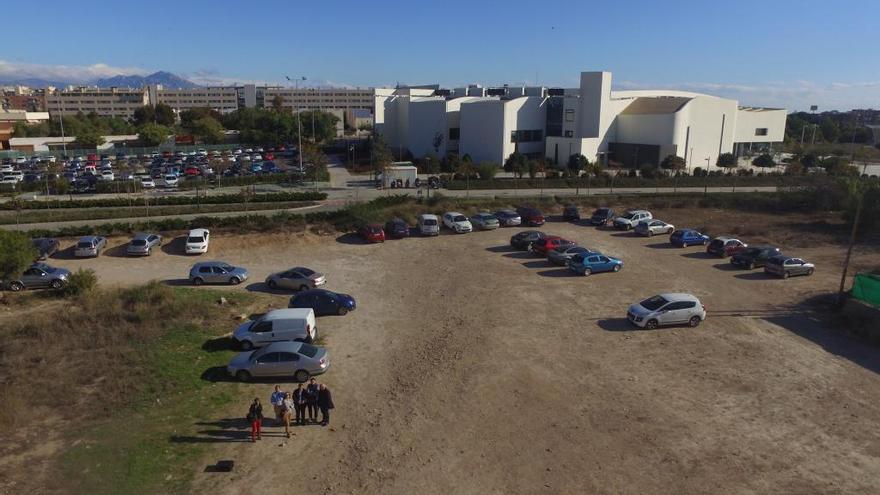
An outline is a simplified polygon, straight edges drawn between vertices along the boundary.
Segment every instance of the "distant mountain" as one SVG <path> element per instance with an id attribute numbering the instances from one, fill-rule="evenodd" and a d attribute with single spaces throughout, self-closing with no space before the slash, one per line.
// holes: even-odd
<path id="1" fill-rule="evenodd" d="M 0 85 L 18 85 L 27 86 L 33 88 L 43 88 L 48 86 L 63 87 L 72 83 L 63 81 L 55 81 L 39 78 L 24 78 L 20 79 L 12 79 L 6 80 L 4 79 L 0 80 Z"/>
<path id="2" fill-rule="evenodd" d="M 198 85 L 169 72 L 159 71 L 146 76 L 132 75 L 128 76 L 122 75 L 106 78 L 98 79 L 94 84 L 100 87 L 129 87 L 136 88 L 148 85 L 161 85 L 166 88 L 171 89 L 181 89 L 198 87 Z"/>

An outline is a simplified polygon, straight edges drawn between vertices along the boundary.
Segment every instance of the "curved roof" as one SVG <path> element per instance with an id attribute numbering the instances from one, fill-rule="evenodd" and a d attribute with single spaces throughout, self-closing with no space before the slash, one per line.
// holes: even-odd
<path id="1" fill-rule="evenodd" d="M 674 113 L 678 111 L 685 105 L 693 99 L 689 97 L 636 97 L 620 114 L 665 114 Z"/>
<path id="2" fill-rule="evenodd" d="M 699 93 L 675 90 L 629 90 L 625 91 L 611 91 L 611 99 L 619 99 L 645 97 L 684 97 L 688 98 L 703 97 L 708 97 L 717 98 L 713 96 Z"/>

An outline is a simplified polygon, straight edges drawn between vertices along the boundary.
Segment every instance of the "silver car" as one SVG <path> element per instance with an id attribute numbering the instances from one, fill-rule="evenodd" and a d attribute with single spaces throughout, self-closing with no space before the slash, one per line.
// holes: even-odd
<path id="1" fill-rule="evenodd" d="M 588 248 L 580 246 L 574 246 L 570 247 L 563 247 L 555 249 L 549 251 L 547 259 L 551 264 L 563 266 L 567 265 L 570 260 L 576 255 L 581 254 L 585 255 L 592 254 L 600 254 L 596 251 L 593 251 Z"/>
<path id="2" fill-rule="evenodd" d="M 266 285 L 273 289 L 307 290 L 320 287 L 326 283 L 326 278 L 324 274 L 304 267 L 295 267 L 283 272 L 274 273 L 268 276 L 265 281 Z"/>
<path id="3" fill-rule="evenodd" d="M 245 268 L 231 266 L 227 263 L 220 261 L 211 261 L 207 262 L 201 262 L 194 264 L 189 273 L 189 279 L 193 285 L 201 285 L 205 283 L 224 284 L 236 285 L 246 280 L 249 275 Z"/>
<path id="4" fill-rule="evenodd" d="M 765 273 L 779 276 L 786 279 L 791 276 L 802 275 L 810 276 L 814 273 L 815 265 L 800 258 L 791 257 L 782 255 L 778 255 L 768 259 L 764 267 Z"/>
<path id="5" fill-rule="evenodd" d="M 126 254 L 132 255 L 150 256 L 152 248 L 161 246 L 162 242 L 162 238 L 159 234 L 137 233 L 133 237 L 126 249 Z"/>
<path id="6" fill-rule="evenodd" d="M 470 221 L 473 226 L 481 230 L 492 230 L 500 227 L 499 219 L 493 214 L 485 212 L 482 212 L 470 217 Z"/>
<path id="7" fill-rule="evenodd" d="M 509 209 L 503 209 L 498 211 L 494 214 L 499 221 L 500 225 L 504 227 L 517 226 L 521 225 L 522 221 L 521 217 L 516 211 Z"/>
<path id="8" fill-rule="evenodd" d="M 655 329 L 660 326 L 686 324 L 692 327 L 698 326 L 706 317 L 705 308 L 695 296 L 683 293 L 664 293 L 652 297 L 630 306 L 627 312 L 627 319 L 636 326 L 648 329 Z"/>
<path id="9" fill-rule="evenodd" d="M 43 263 L 35 263 L 23 272 L 21 276 L 4 281 L 0 281 L 0 285 L 11 291 L 17 292 L 24 289 L 39 288 L 46 288 L 59 289 L 63 287 L 67 284 L 70 274 L 68 270 L 60 268 L 55 268 Z"/>
<path id="10" fill-rule="evenodd" d="M 328 369 L 330 364 L 326 349 L 305 343 L 285 341 L 272 343 L 255 351 L 242 352 L 233 357 L 227 367 L 228 374 L 243 382 L 256 378 L 293 377 L 294 380 L 301 383 L 307 381 L 311 376 L 322 374 Z"/>
<path id="11" fill-rule="evenodd" d="M 644 220 L 637 224 L 634 231 L 640 235 L 647 236 L 651 236 L 659 234 L 671 234 L 675 229 L 674 225 L 665 222 L 660 220 L 653 219 L 651 220 Z"/>
<path id="12" fill-rule="evenodd" d="M 85 236 L 78 241 L 75 248 L 74 255 L 76 257 L 97 257 L 106 246 L 106 238 L 101 236 Z"/>

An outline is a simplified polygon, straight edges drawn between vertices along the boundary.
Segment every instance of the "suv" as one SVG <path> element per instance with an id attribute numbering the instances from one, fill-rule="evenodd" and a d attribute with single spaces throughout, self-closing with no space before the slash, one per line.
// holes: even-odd
<path id="1" fill-rule="evenodd" d="M 529 226 L 539 226 L 545 224 L 545 219 L 542 213 L 535 208 L 531 207 L 522 206 L 517 208 L 516 212 L 521 218 L 522 223 Z"/>
<path id="2" fill-rule="evenodd" d="M 227 263 L 220 261 L 212 261 L 210 262 L 201 262 L 194 264 L 189 273 L 189 280 L 195 285 L 201 285 L 205 283 L 227 283 L 231 285 L 236 285 L 246 280 L 249 275 L 245 268 L 231 266 Z"/>
<path id="3" fill-rule="evenodd" d="M 815 268 L 814 264 L 808 262 L 802 259 L 780 255 L 771 258 L 767 260 L 764 269 L 765 273 L 779 276 L 785 279 L 793 275 L 804 275 L 809 276 L 813 274 Z"/>
<path id="4" fill-rule="evenodd" d="M 742 251 L 748 247 L 748 245 L 738 239 L 727 237 L 716 237 L 708 244 L 706 249 L 707 253 L 724 258 L 731 256 Z"/>
<path id="5" fill-rule="evenodd" d="M 769 246 L 761 246 L 757 247 L 750 247 L 732 256 L 730 261 L 733 265 L 748 269 L 752 269 L 764 266 L 769 259 L 782 254 L 778 248 Z"/>
<path id="6" fill-rule="evenodd" d="M 510 242 L 511 247 L 521 250 L 529 250 L 532 243 L 537 242 L 545 238 L 546 236 L 542 231 L 528 230 L 527 231 L 523 231 L 516 234 L 511 237 Z"/>
<path id="7" fill-rule="evenodd" d="M 627 312 L 627 319 L 636 326 L 648 329 L 655 329 L 660 326 L 667 325 L 686 324 L 692 327 L 698 326 L 706 317 L 706 309 L 695 296 L 683 293 L 666 293 L 657 295 L 630 306 Z"/>
<path id="8" fill-rule="evenodd" d="M 77 242 L 74 253 L 75 257 L 97 257 L 106 246 L 106 238 L 99 236 L 84 236 Z"/>
<path id="9" fill-rule="evenodd" d="M 606 207 L 602 207 L 595 210 L 592 214 L 590 218 L 590 224 L 594 225 L 601 226 L 607 225 L 608 221 L 614 218 L 614 209 Z"/>
<path id="10" fill-rule="evenodd" d="M 534 253 L 541 256 L 547 256 L 550 251 L 559 248 L 565 248 L 575 246 L 575 242 L 556 236 L 547 236 L 533 243 L 532 242 L 530 250 Z"/>
<path id="11" fill-rule="evenodd" d="M 614 219 L 613 223 L 614 229 L 625 230 L 630 230 L 636 227 L 641 221 L 653 219 L 652 215 L 649 211 L 643 210 L 628 210 L 625 214 Z"/>
<path id="12" fill-rule="evenodd" d="M 32 288 L 46 288 L 59 289 L 66 285 L 70 276 L 70 272 L 65 269 L 52 267 L 46 264 L 40 263 L 35 263 L 23 272 L 21 276 L 4 281 L 0 281 L 0 285 L 14 292 Z"/>

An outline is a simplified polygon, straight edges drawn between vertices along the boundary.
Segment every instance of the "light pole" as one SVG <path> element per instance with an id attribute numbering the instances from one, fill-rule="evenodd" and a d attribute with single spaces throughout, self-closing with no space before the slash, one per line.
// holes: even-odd
<path id="1" fill-rule="evenodd" d="M 708 157 L 704 159 L 707 163 L 706 172 L 706 180 L 704 183 L 704 196 L 707 195 L 708 189 L 708 184 L 709 176 L 708 172 L 711 161 L 711 157 Z"/>
<path id="2" fill-rule="evenodd" d="M 299 168 L 300 170 L 300 178 L 303 179 L 303 161 L 302 144 L 301 135 L 302 131 L 300 118 L 296 102 L 296 93 L 298 93 L 298 85 L 299 81 L 306 81 L 306 76 L 300 76 L 293 79 L 295 86 L 295 92 L 293 100 L 293 110 L 297 117 L 298 141 Z M 285 76 L 288 81 L 291 81 L 291 77 Z"/>

